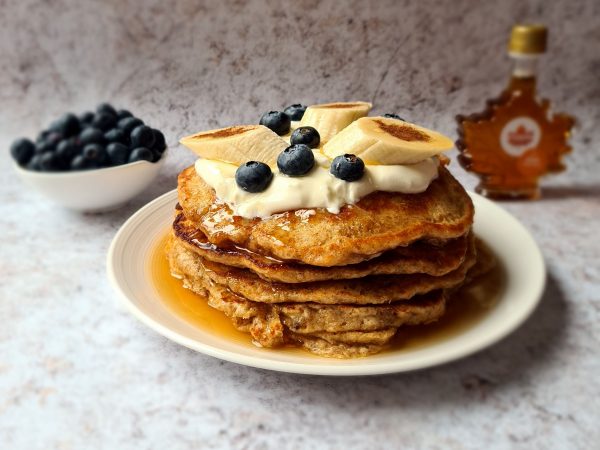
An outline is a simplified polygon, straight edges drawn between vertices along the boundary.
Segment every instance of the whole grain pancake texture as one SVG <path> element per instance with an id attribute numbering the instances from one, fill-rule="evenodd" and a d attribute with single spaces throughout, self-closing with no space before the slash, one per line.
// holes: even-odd
<path id="1" fill-rule="evenodd" d="M 443 317 L 452 293 L 492 269 L 495 258 L 472 231 L 474 208 L 470 197 L 446 167 L 449 160 L 441 153 L 451 148 L 451 141 L 443 135 L 393 117 L 369 117 L 371 105 L 365 102 L 336 103 L 308 106 L 299 121 L 286 118 L 284 113 L 264 115 L 260 124 L 196 133 L 180 140 L 204 162 L 184 169 L 178 176 L 178 204 L 165 250 L 172 275 L 197 295 L 197 302 L 205 302 L 229 318 L 236 328 L 249 334 L 255 346 L 273 348 L 295 345 L 323 358 L 361 358 L 381 352 L 408 327 L 425 327 Z"/>

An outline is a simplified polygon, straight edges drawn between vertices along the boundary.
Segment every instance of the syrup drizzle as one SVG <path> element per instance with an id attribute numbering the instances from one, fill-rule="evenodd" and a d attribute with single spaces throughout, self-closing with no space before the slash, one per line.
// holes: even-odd
<path id="1" fill-rule="evenodd" d="M 448 301 L 446 313 L 437 322 L 425 325 L 401 327 L 386 352 L 404 352 L 429 346 L 462 333 L 477 324 L 493 309 L 505 289 L 505 270 L 498 264 L 492 271 L 457 291 Z M 174 314 L 187 322 L 210 332 L 224 339 L 254 348 L 250 335 L 236 329 L 224 314 L 208 306 L 206 299 L 184 288 L 181 281 L 171 275 L 164 249 L 168 233 L 162 239 L 158 240 L 152 252 L 150 267 L 152 278 L 160 297 Z M 301 349 L 292 347 L 274 349 L 265 349 L 265 351 L 290 352 L 306 356 L 311 354 Z"/>

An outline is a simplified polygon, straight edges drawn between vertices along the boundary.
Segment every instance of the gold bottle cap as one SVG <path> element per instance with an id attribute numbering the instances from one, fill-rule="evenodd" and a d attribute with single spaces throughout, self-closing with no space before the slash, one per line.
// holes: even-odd
<path id="1" fill-rule="evenodd" d="M 545 52 L 547 39 L 547 29 L 544 25 L 532 24 L 526 25 L 515 25 L 512 30 L 508 47 L 509 53 L 526 54 L 540 54 Z"/>

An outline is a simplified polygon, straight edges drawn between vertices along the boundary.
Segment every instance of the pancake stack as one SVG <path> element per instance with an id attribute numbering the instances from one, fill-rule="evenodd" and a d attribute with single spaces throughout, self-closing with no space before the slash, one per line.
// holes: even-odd
<path id="1" fill-rule="evenodd" d="M 474 211 L 470 197 L 444 166 L 440 164 L 439 175 L 423 193 L 407 194 L 375 191 L 353 205 L 345 205 L 337 215 L 322 209 L 305 209 L 286 211 L 264 218 L 246 218 L 235 215 L 227 204 L 217 198 L 214 190 L 189 166 L 178 177 L 179 199 L 167 252 L 172 273 L 183 280 L 184 285 L 201 296 L 197 301 L 205 301 L 228 316 L 236 328 L 249 333 L 256 345 L 267 347 L 290 345 L 301 346 L 320 356 L 343 358 L 367 356 L 381 351 L 404 327 L 425 325 L 439 319 L 444 313 L 449 294 L 488 267 L 489 260 L 477 263 L 478 248 L 471 229 Z"/>

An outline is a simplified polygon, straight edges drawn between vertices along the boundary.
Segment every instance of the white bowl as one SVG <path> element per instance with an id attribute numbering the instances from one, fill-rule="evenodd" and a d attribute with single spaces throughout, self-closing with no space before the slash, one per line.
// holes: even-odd
<path id="1" fill-rule="evenodd" d="M 15 163 L 15 169 L 25 183 L 63 207 L 78 211 L 95 212 L 115 209 L 140 193 L 150 184 L 157 175 L 166 158 L 166 154 L 163 154 L 160 160 L 154 163 L 141 161 L 113 167 L 98 169 L 78 171 L 52 172 L 41 172 L 24 169 Z"/>

